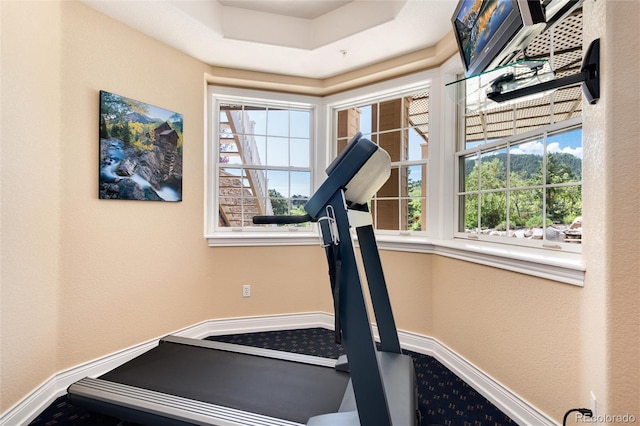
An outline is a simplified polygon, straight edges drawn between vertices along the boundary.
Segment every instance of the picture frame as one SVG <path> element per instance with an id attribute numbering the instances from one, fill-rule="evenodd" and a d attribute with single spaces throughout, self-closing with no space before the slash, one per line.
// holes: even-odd
<path id="1" fill-rule="evenodd" d="M 109 92 L 100 90 L 99 142 L 99 199 L 107 199 L 182 202 L 182 184 L 183 114 L 165 109 Z"/>

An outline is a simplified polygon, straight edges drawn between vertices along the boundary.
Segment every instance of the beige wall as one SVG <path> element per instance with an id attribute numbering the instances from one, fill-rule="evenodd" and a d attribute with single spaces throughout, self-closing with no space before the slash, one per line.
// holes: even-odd
<path id="1" fill-rule="evenodd" d="M 321 247 L 292 248 L 210 249 L 203 236 L 204 126 L 205 76 L 212 68 L 136 32 L 78 2 L 0 2 L 2 37 L 2 137 L 1 198 L 2 202 L 1 337 L 1 396 L 0 412 L 4 412 L 56 372 L 208 319 L 329 310 L 331 305 Z M 98 124 L 99 90 L 106 90 L 184 114 L 184 161 L 183 202 L 177 203 L 98 200 Z M 252 284 L 252 298 L 241 298 L 241 284 Z"/>
<path id="2" fill-rule="evenodd" d="M 433 336 L 540 410 L 556 420 L 561 419 L 565 411 L 575 406 L 583 406 L 589 402 L 577 386 L 580 375 L 580 328 L 580 305 L 578 301 L 582 288 L 443 257 L 435 257 L 433 261 L 432 297 L 433 311 Z"/>
<path id="3" fill-rule="evenodd" d="M 332 311 L 323 256 L 320 247 L 209 249 L 203 236 L 204 76 L 216 70 L 159 43 L 77 2 L 0 2 L 2 69 L 0 203 L 1 213 L 0 412 L 4 412 L 58 371 L 207 319 L 313 311 Z M 639 376 L 638 245 L 633 238 L 638 208 L 638 117 L 638 58 L 626 52 L 638 52 L 639 15 L 638 1 L 585 1 L 585 37 L 603 36 L 603 96 L 598 106 L 585 108 L 585 188 L 605 188 L 585 193 L 585 254 L 588 270 L 584 289 L 438 256 L 397 252 L 381 253 L 399 329 L 433 336 L 559 422 L 567 408 L 589 405 L 589 390 L 595 391 L 601 411 L 611 414 L 630 412 L 640 418 Z M 182 113 L 185 121 L 183 202 L 161 203 L 97 200 L 98 142 L 98 91 L 102 89 Z M 252 284 L 252 298 L 242 300 L 240 288 L 242 283 Z"/>
<path id="4" fill-rule="evenodd" d="M 60 76 L 60 28 L 47 22 L 60 20 L 60 9 L 56 4 L 44 4 L 37 8 L 28 8 L 2 2 L 0 6 L 1 29 L 1 103 L 0 174 L 0 226 L 0 413 L 25 395 L 56 371 L 57 311 L 61 245 L 60 214 L 61 202 L 59 190 L 61 184 L 60 93 L 58 89 Z"/>
<path id="5" fill-rule="evenodd" d="M 429 255 L 397 251 L 381 251 L 380 255 L 384 273 L 388 286 L 389 297 L 392 303 L 394 318 L 398 329 L 428 336 L 432 335 L 432 315 L 433 307 L 431 302 L 432 298 L 432 265 L 435 257 Z"/>
<path id="6" fill-rule="evenodd" d="M 602 101 L 596 106 L 585 110 L 585 168 L 585 187 L 598 188 L 585 194 L 586 217 L 593 218 L 585 242 L 585 255 L 588 268 L 585 290 L 581 298 L 583 312 L 582 333 L 583 339 L 582 354 L 584 359 L 581 380 L 582 395 L 592 389 L 598 398 L 599 412 L 610 414 L 635 413 L 636 421 L 640 420 L 640 246 L 630 230 L 636 225 L 640 208 L 640 175 L 638 168 L 640 157 L 640 6 L 638 1 L 620 0 L 586 2 L 585 10 L 593 18 L 585 22 L 585 36 L 587 40 L 601 37 L 602 89 Z"/>

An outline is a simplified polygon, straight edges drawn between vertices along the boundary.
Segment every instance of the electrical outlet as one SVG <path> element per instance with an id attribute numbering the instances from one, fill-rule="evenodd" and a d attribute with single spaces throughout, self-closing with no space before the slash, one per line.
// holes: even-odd
<path id="1" fill-rule="evenodd" d="M 251 295 L 251 286 L 249 285 L 243 285 L 242 290 L 242 296 L 245 297 L 250 297 Z"/>
<path id="2" fill-rule="evenodd" d="M 597 425 L 598 423 L 597 418 L 598 420 L 597 413 L 597 402 L 596 397 L 593 391 L 590 391 L 591 404 L 592 418 L 592 424 Z"/>

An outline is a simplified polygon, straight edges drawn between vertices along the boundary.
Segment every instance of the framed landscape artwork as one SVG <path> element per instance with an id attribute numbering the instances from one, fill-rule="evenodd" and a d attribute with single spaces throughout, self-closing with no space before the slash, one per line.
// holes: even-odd
<path id="1" fill-rule="evenodd" d="M 182 201 L 182 183 L 183 115 L 105 91 L 100 91 L 99 150 L 99 198 L 150 201 Z"/>

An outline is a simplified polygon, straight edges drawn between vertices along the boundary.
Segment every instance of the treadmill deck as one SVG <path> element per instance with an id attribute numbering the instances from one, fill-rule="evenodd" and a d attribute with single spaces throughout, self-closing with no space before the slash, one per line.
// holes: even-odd
<path id="1" fill-rule="evenodd" d="M 301 424 L 305 424 L 310 417 L 338 411 L 349 381 L 349 374 L 325 366 L 215 349 L 198 345 L 194 346 L 163 340 L 158 346 L 96 379 L 91 379 L 83 385 L 95 388 L 114 386 L 124 388 L 128 394 L 139 389 L 141 394 L 150 394 L 154 400 L 163 395 L 189 400 L 235 411 L 254 413 L 259 415 Z M 130 401 L 123 405 L 129 408 Z M 115 401 L 104 401 L 111 404 Z"/>

